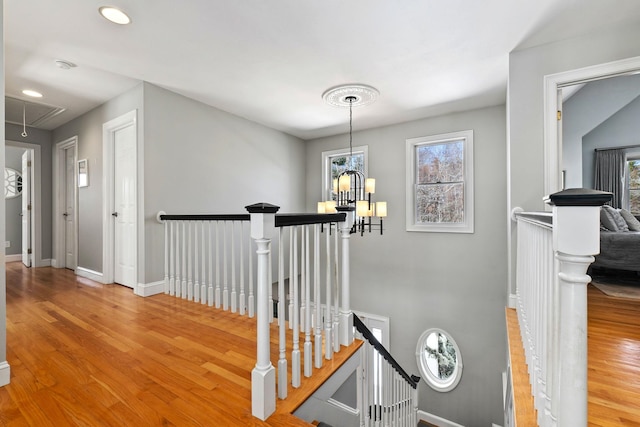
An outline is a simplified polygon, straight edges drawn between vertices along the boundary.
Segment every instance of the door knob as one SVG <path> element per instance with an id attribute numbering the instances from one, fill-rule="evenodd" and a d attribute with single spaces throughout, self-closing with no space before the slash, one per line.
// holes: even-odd
<path id="1" fill-rule="evenodd" d="M 66 217 L 69 215 L 66 211 L 64 214 L 63 212 L 63 216 Z"/>
<path id="2" fill-rule="evenodd" d="M 111 216 L 118 217 L 118 213 L 116 212 L 115 212 L 111 214 L 113 215 Z"/>

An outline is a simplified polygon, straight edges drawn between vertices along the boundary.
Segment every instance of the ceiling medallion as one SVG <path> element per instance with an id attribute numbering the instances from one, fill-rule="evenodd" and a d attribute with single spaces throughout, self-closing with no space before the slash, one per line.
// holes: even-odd
<path id="1" fill-rule="evenodd" d="M 373 87 L 362 84 L 347 84 L 331 88 L 324 92 L 322 96 L 325 101 L 330 105 L 337 107 L 343 107 L 347 108 L 368 105 L 376 101 L 379 95 L 379 91 Z"/>

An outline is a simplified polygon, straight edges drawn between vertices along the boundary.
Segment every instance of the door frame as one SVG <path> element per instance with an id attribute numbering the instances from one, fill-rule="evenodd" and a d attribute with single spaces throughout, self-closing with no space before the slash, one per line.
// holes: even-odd
<path id="1" fill-rule="evenodd" d="M 66 268 L 65 239 L 65 229 L 66 225 L 63 217 L 66 201 L 64 197 L 64 184 L 66 180 L 66 160 L 65 151 L 70 148 L 74 150 L 74 159 L 77 159 L 77 154 L 78 136 L 76 135 L 60 142 L 56 143 L 53 155 L 53 187 L 54 191 L 53 204 L 53 255 L 52 266 L 56 268 Z M 78 197 L 77 183 L 74 183 L 74 230 L 75 249 L 74 254 L 76 269 L 78 265 Z M 74 182 L 77 178 L 77 170 L 74 174 Z M 73 168 L 77 169 L 77 163 Z"/>
<path id="2" fill-rule="evenodd" d="M 49 266 L 52 260 L 42 260 L 42 226 L 41 203 L 41 145 L 10 140 L 5 140 L 5 146 L 16 147 L 32 151 L 31 186 L 32 211 L 31 220 L 31 249 L 32 247 L 31 261 L 32 267 L 40 267 Z"/>
<path id="3" fill-rule="evenodd" d="M 133 289 L 136 294 L 140 280 L 139 274 L 140 234 L 142 228 L 140 218 L 142 207 L 140 201 L 142 195 L 140 181 L 140 150 L 137 125 L 137 110 L 133 110 L 103 124 L 103 172 L 104 176 L 103 183 L 103 277 L 104 283 L 114 283 L 114 248 L 115 244 L 114 234 L 115 230 L 113 218 L 115 193 L 114 184 L 114 136 L 117 131 L 129 126 L 133 125 L 135 131 L 136 157 L 136 221 L 134 257 L 134 269 L 136 277 Z"/>
<path id="4" fill-rule="evenodd" d="M 561 141 L 562 123 L 558 118 L 558 113 L 561 109 L 561 100 L 558 96 L 558 91 L 564 87 L 577 84 L 614 77 L 624 74 L 640 71 L 640 56 L 625 59 L 544 76 L 544 194 L 552 194 L 560 190 L 562 183 L 562 150 Z"/>

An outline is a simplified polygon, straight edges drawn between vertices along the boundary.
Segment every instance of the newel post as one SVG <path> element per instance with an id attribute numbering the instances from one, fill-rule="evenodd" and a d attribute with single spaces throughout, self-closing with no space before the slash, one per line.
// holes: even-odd
<path id="1" fill-rule="evenodd" d="M 252 372 L 252 415 L 264 421 L 276 410 L 276 381 L 275 370 L 270 360 L 270 328 L 269 305 L 269 258 L 271 239 L 275 232 L 275 215 L 280 207 L 264 203 L 246 206 L 251 218 L 251 236 L 257 246 L 257 362 Z"/>
<path id="2" fill-rule="evenodd" d="M 586 273 L 589 266 L 600 251 L 600 207 L 612 198 L 611 193 L 586 189 L 569 189 L 551 195 L 544 201 L 553 206 L 553 247 L 558 266 L 558 276 L 559 296 L 558 351 L 555 362 L 558 367 L 553 396 L 558 399 L 555 403 L 558 426 L 587 426 L 587 284 L 592 280 Z"/>
<path id="3" fill-rule="evenodd" d="M 336 211 L 346 213 L 345 222 L 338 223 L 341 239 L 342 262 L 341 299 L 341 303 L 339 317 L 339 340 L 341 345 L 348 346 L 354 341 L 353 330 L 353 319 L 350 304 L 350 270 L 349 245 L 351 230 L 354 223 L 355 207 L 351 206 L 338 206 Z"/>

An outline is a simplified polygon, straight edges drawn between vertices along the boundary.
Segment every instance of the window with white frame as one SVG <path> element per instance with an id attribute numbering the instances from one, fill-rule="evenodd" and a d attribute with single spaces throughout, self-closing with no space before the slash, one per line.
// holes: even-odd
<path id="1" fill-rule="evenodd" d="M 445 134 L 406 139 L 406 192 L 407 204 L 406 227 L 407 231 L 441 232 L 474 233 L 473 204 L 473 130 Z"/>
<path id="2" fill-rule="evenodd" d="M 324 201 L 336 200 L 336 194 L 333 190 L 334 186 L 334 180 L 337 180 L 338 176 L 347 169 L 359 171 L 363 173 L 366 178 L 368 167 L 368 146 L 359 146 L 352 149 L 351 154 L 348 148 L 323 152 L 322 157 L 323 182 L 322 187 Z"/>

